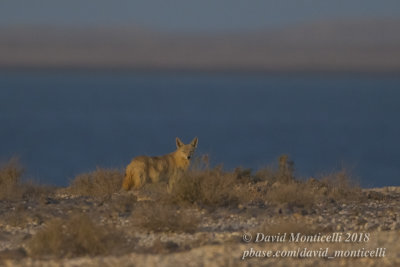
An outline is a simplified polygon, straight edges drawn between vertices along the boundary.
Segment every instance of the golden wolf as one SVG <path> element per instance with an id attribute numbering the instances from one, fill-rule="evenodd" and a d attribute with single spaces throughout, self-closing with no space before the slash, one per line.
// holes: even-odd
<path id="1" fill-rule="evenodd" d="M 150 182 L 156 183 L 162 181 L 168 182 L 168 191 L 170 191 L 182 172 L 189 168 L 190 160 L 193 155 L 198 143 L 198 139 L 196 136 L 190 143 L 185 145 L 177 136 L 176 141 L 177 150 L 169 154 L 155 157 L 143 156 L 135 157 L 127 167 L 122 185 L 123 189 L 128 190 L 132 188 L 137 189 L 141 188 L 146 182 Z"/>

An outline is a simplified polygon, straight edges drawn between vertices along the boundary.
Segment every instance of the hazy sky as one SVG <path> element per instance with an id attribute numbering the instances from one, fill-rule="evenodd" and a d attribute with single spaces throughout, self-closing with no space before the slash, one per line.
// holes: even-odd
<path id="1" fill-rule="evenodd" d="M 375 18 L 400 18 L 400 0 L 195 0 L 62 0 L 0 0 L 0 25 L 24 25 L 29 24 L 50 25 L 97 25 L 101 26 L 110 25 L 134 25 L 163 30 L 177 31 L 241 30 L 265 28 L 302 22 L 325 19 L 342 19 Z"/>

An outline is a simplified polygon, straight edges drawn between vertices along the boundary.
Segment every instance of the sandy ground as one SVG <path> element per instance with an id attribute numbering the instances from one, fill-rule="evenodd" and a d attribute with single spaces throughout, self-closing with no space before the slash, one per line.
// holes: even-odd
<path id="1" fill-rule="evenodd" d="M 200 219 L 195 231 L 184 232 L 176 231 L 155 231 L 138 227 L 135 223 L 135 215 L 143 201 L 138 201 L 129 209 L 115 209 L 116 200 L 102 201 L 89 198 L 61 195 L 42 201 L 0 201 L 0 265 L 9 266 L 400 266 L 400 187 L 364 189 L 367 194 L 378 194 L 382 197 L 374 197 L 362 203 L 336 203 L 316 205 L 312 208 L 304 209 L 285 206 L 251 205 L 232 208 L 220 208 L 209 210 L 202 208 L 188 208 L 178 214 L 189 213 Z M 100 225 L 113 225 L 124 236 L 125 246 L 116 247 L 116 251 L 102 255 L 57 258 L 50 255 L 37 257 L 29 252 L 28 241 L 42 229 L 52 217 L 64 218 L 73 212 L 86 214 Z M 305 230 L 303 238 L 309 238 L 303 242 L 290 242 L 291 233 L 296 235 L 299 230 Z M 280 237 L 280 241 L 256 242 L 257 234 L 260 241 L 262 235 Z M 281 232 L 272 234 L 266 231 L 265 224 L 275 225 Z M 316 226 L 318 230 L 311 231 L 296 227 L 305 223 Z M 311 238 L 317 234 L 325 238 L 332 236 L 331 242 Z M 373 257 L 364 255 L 373 251 Z"/>

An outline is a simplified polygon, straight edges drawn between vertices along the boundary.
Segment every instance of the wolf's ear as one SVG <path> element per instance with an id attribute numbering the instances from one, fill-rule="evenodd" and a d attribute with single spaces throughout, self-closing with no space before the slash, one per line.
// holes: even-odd
<path id="1" fill-rule="evenodd" d="M 179 148 L 185 144 L 177 137 L 176 138 L 176 144 L 177 148 Z"/>
<path id="2" fill-rule="evenodd" d="M 196 137 L 192 140 L 191 145 L 196 148 L 198 143 L 198 138 Z"/>

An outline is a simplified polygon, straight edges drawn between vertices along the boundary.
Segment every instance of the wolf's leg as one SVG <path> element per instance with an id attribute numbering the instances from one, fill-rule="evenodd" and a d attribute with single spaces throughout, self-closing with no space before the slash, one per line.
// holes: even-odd
<path id="1" fill-rule="evenodd" d="M 133 185 L 134 189 L 138 189 L 142 187 L 145 183 L 146 182 L 146 178 L 145 174 L 143 170 L 136 170 L 134 174 L 133 181 Z"/>
<path id="2" fill-rule="evenodd" d="M 124 190 L 129 191 L 131 188 L 133 184 L 133 181 L 131 175 L 130 175 L 127 173 L 126 172 L 123 182 L 122 187 Z"/>
<path id="3" fill-rule="evenodd" d="M 179 180 L 182 179 L 183 173 L 184 172 L 180 170 L 176 170 L 169 178 L 167 188 L 168 193 L 171 193 L 174 187 Z"/>

